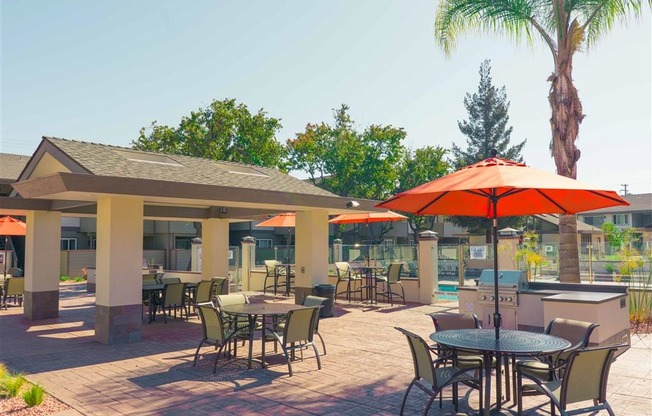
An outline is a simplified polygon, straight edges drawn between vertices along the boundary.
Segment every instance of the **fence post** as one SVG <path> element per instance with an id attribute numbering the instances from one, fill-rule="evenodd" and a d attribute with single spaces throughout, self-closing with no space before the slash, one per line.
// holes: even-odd
<path id="1" fill-rule="evenodd" d="M 250 283 L 251 271 L 255 263 L 255 238 L 250 236 L 242 238 L 242 274 L 241 272 L 242 280 L 242 291 L 249 291 Z"/>
<path id="2" fill-rule="evenodd" d="M 420 284 L 419 293 L 419 302 L 422 304 L 429 304 L 436 303 L 438 299 L 437 290 L 438 292 L 438 240 L 437 233 L 433 231 L 428 230 L 419 233 L 418 252 L 418 276 Z"/>
<path id="3" fill-rule="evenodd" d="M 334 240 L 333 241 L 333 261 L 336 262 L 340 262 L 342 261 L 343 249 L 342 240 L 340 239 L 336 239 Z"/>

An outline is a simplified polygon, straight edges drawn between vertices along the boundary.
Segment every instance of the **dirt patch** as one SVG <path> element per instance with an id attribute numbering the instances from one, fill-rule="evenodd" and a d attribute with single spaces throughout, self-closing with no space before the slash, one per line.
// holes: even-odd
<path id="1" fill-rule="evenodd" d="M 71 407 L 49 395 L 48 394 L 40 406 L 28 407 L 22 397 L 20 396 L 13 398 L 0 398 L 0 415 L 15 416 L 38 416 L 49 415 L 69 409 Z"/>

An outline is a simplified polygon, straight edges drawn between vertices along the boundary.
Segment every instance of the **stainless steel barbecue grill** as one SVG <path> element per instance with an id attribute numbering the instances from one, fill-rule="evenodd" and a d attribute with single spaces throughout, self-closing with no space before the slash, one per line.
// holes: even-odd
<path id="1" fill-rule="evenodd" d="M 518 304 L 518 294 L 527 288 L 527 272 L 518 270 L 498 270 L 498 302 L 503 321 L 501 326 L 505 329 L 517 329 L 517 319 L 516 315 Z M 494 269 L 486 269 L 482 271 L 478 281 L 478 288 L 477 293 L 479 306 L 482 308 L 482 317 L 483 325 L 487 328 L 493 325 L 493 317 L 495 302 Z"/>

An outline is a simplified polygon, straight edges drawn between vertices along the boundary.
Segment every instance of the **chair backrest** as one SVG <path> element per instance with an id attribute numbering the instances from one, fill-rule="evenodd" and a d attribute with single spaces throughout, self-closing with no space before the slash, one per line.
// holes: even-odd
<path id="1" fill-rule="evenodd" d="M 427 381 L 434 386 L 438 387 L 437 380 L 432 358 L 428 344 L 419 336 L 411 332 L 399 327 L 394 328 L 404 334 L 407 338 L 413 360 L 416 380 L 423 379 Z"/>
<path id="2" fill-rule="evenodd" d="M 318 307 L 322 307 L 327 300 L 329 299 L 310 295 L 305 297 L 304 300 L 302 304 L 304 306 L 313 307 L 317 306 Z M 314 330 L 318 332 L 319 322 L 319 314 L 318 312 L 314 326 Z"/>
<path id="3" fill-rule="evenodd" d="M 400 279 L 400 275 L 403 265 L 403 263 L 391 263 L 388 268 L 387 271 L 387 279 L 388 283 L 394 283 L 399 281 Z"/>
<path id="4" fill-rule="evenodd" d="M 142 277 L 142 284 L 143 286 L 154 285 L 158 284 L 158 281 L 156 277 L 156 274 L 144 274 Z"/>
<path id="5" fill-rule="evenodd" d="M 179 283 L 181 283 L 181 279 L 178 277 L 163 277 L 160 279 L 162 284 Z"/>
<path id="6" fill-rule="evenodd" d="M 307 341 L 312 342 L 315 328 L 315 323 L 319 313 L 320 306 L 315 306 L 302 309 L 293 310 L 288 313 L 286 319 L 286 323 L 284 328 L 283 341 L 286 344 L 302 341 Z"/>
<path id="7" fill-rule="evenodd" d="M 221 315 L 217 309 L 213 307 L 211 303 L 206 303 L 202 304 L 198 304 L 197 308 L 201 319 L 204 338 L 216 341 L 219 346 L 224 345 L 225 343 L 224 325 Z"/>
<path id="8" fill-rule="evenodd" d="M 567 404 L 588 400 L 596 400 L 602 404 L 605 400 L 608 375 L 614 354 L 618 348 L 617 346 L 604 347 L 581 349 L 573 351 L 569 356 L 562 381 L 560 396 L 560 405 L 563 410 Z"/>
<path id="9" fill-rule="evenodd" d="M 234 294 L 220 295 L 216 296 L 218 308 L 223 306 L 230 305 L 238 305 L 250 303 L 248 299 L 245 295 L 240 293 Z"/>
<path id="10" fill-rule="evenodd" d="M 209 281 L 202 281 L 197 284 L 195 295 L 195 303 L 200 304 L 198 303 L 202 303 L 211 302 L 213 295 L 213 287 L 215 283 L 212 279 Z"/>
<path id="11" fill-rule="evenodd" d="M 475 329 L 482 328 L 476 315 L 467 311 L 466 313 L 434 313 L 430 314 L 436 331 L 450 330 L 455 329 Z"/>
<path id="12" fill-rule="evenodd" d="M 21 277 L 12 277 L 5 280 L 5 296 L 24 295 L 24 283 L 25 279 Z"/>
<path id="13" fill-rule="evenodd" d="M 215 296 L 219 295 L 228 294 L 228 290 L 225 290 L 225 284 L 228 280 L 228 278 L 224 277 L 218 277 L 216 276 L 211 279 L 214 283 L 213 290 L 213 295 Z"/>
<path id="14" fill-rule="evenodd" d="M 265 260 L 264 263 L 266 268 L 266 272 L 268 277 L 276 275 L 275 274 L 277 265 L 281 263 L 280 262 L 276 260 Z"/>
<path id="15" fill-rule="evenodd" d="M 594 329 L 600 325 L 588 322 L 561 318 L 554 318 L 548 325 L 544 332 L 548 334 L 568 340 L 572 346 L 568 349 L 557 354 L 553 357 L 555 362 L 562 360 L 567 360 L 571 351 L 586 347 L 588 345 L 590 337 Z"/>
<path id="16" fill-rule="evenodd" d="M 186 283 L 169 283 L 165 284 L 163 292 L 163 306 L 178 305 L 184 304 L 185 295 L 186 289 L 185 290 Z"/>
<path id="17" fill-rule="evenodd" d="M 335 262 L 335 266 L 337 274 L 339 280 L 346 279 L 350 278 L 351 274 L 351 267 L 349 263 L 347 262 Z"/>

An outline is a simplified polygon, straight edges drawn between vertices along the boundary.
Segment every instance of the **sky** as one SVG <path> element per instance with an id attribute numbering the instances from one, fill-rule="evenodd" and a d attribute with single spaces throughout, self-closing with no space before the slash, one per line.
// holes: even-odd
<path id="1" fill-rule="evenodd" d="M 263 109 L 284 124 L 277 138 L 281 143 L 304 130 L 307 123 L 332 122 L 332 110 L 346 103 L 359 130 L 373 123 L 405 128 L 409 147 L 466 145 L 456 123 L 468 117 L 463 104 L 464 94 L 477 91 L 481 61 L 491 59 L 493 84 L 506 87 L 513 144 L 528 139 L 523 154 L 527 165 L 552 172 L 556 170 L 548 149 L 550 140 L 549 77 L 553 69 L 550 51 L 537 39 L 534 46 L 487 34 L 470 34 L 461 39 L 450 58 L 434 43 L 433 25 L 437 0 L 354 0 L 221 1 L 115 0 L 108 2 L 80 0 L 0 0 L 1 38 L 0 152 L 31 155 L 44 135 L 128 147 L 152 121 L 176 127 L 182 117 L 216 99 L 234 98 L 254 111 Z M 617 25 L 590 50 L 578 53 L 574 61 L 574 78 L 586 116 L 580 127 L 578 179 L 602 189 L 640 193 L 652 193 L 652 34 L 650 12 L 647 8 L 642 16 Z"/>

